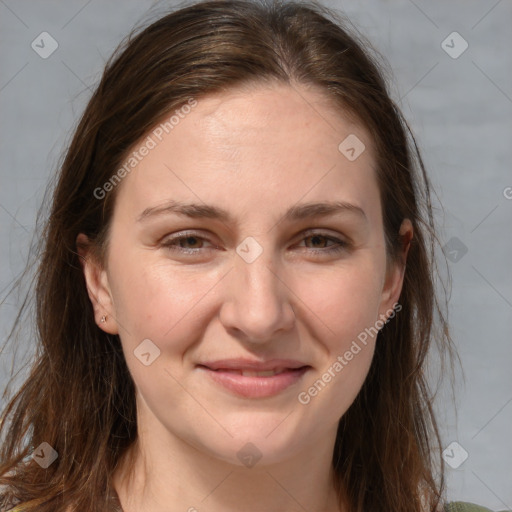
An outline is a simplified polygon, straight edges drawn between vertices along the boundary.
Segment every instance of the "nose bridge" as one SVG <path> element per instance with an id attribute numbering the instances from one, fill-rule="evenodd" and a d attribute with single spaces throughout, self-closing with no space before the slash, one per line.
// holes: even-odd
<path id="1" fill-rule="evenodd" d="M 233 271 L 231 275 L 231 285 L 226 303 L 223 308 L 223 313 L 221 317 L 227 328 L 234 328 L 245 333 L 248 339 L 255 341 L 264 341 L 272 338 L 274 332 L 283 329 L 289 329 L 293 324 L 294 314 L 291 306 L 289 292 L 282 279 L 279 275 L 279 265 L 275 263 L 272 250 L 264 247 L 254 239 L 250 240 L 245 239 L 237 248 L 237 254 Z"/>
<path id="2" fill-rule="evenodd" d="M 262 254 L 255 261 L 248 263 L 240 257 L 234 270 L 239 277 L 240 287 L 237 291 L 237 301 L 243 299 L 255 306 L 263 306 L 267 304 L 274 307 L 281 299 L 282 294 L 279 289 L 277 274 L 275 270 L 271 270 L 275 266 L 272 261 L 272 256 L 267 253 L 271 252 L 266 250 L 267 254 Z"/>

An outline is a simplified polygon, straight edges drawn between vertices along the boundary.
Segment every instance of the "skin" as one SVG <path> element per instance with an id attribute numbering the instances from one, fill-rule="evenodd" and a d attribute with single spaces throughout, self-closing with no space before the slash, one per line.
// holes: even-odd
<path id="1" fill-rule="evenodd" d="M 328 103 L 320 92 L 305 86 L 258 85 L 206 97 L 124 178 L 118 189 L 106 261 L 103 265 L 82 250 L 84 272 L 98 325 L 107 332 L 119 334 L 129 369 L 136 385 L 139 439 L 132 453 L 136 462 L 115 472 L 114 483 L 125 511 L 236 511 L 257 512 L 339 511 L 334 490 L 331 462 L 338 423 L 359 392 L 369 370 L 377 338 L 369 337 L 366 345 L 306 406 L 298 401 L 298 393 L 308 389 L 348 349 L 360 333 L 388 315 L 400 296 L 404 267 L 387 262 L 372 140 L 366 130 Z M 238 357 L 256 359 L 293 358 L 313 367 L 301 381 L 271 398 L 239 398 L 213 382 L 195 367 L 203 361 Z M 228 210 L 234 222 L 182 217 L 169 213 L 137 222 L 137 217 L 147 208 L 164 205 L 169 199 L 211 204 Z M 343 200 L 361 207 L 367 217 L 348 211 L 332 216 L 285 221 L 282 215 L 295 204 Z M 367 147 L 355 161 L 349 161 L 337 147 L 350 134 L 355 134 Z M 161 350 L 159 357 L 146 367 L 133 353 L 143 339 L 149 339 Z M 249 264 L 235 250 L 248 237 L 256 239 L 264 252 Z M 256 446 L 262 458 L 250 469 L 236 455 L 248 441 Z M 405 262 L 412 233 L 412 225 L 406 218 L 400 231 L 405 237 L 402 256 Z M 180 247 L 196 251 L 186 254 L 161 245 L 175 235 L 183 236 Z M 326 252 L 337 243 L 304 231 L 310 230 L 351 244 L 337 253 Z"/>

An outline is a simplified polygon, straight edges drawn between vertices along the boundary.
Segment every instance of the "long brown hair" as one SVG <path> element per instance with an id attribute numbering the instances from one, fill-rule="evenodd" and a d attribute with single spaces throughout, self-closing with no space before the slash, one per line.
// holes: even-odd
<path id="1" fill-rule="evenodd" d="M 268 81 L 316 86 L 344 113 L 351 113 L 373 134 L 388 259 L 395 261 L 402 243 L 398 234 L 402 219 L 410 219 L 414 229 L 400 301 L 402 309 L 380 332 L 369 374 L 357 398 L 340 420 L 332 463 L 341 489 L 345 488 L 352 512 L 414 512 L 438 510 L 445 486 L 440 436 L 432 408 L 433 398 L 426 376 L 427 353 L 434 341 L 442 354 L 455 354 L 447 326 L 446 315 L 437 298 L 435 252 L 437 239 L 432 210 L 431 187 L 413 135 L 396 104 L 391 99 L 377 52 L 338 14 L 313 2 L 252 2 L 241 0 L 217 0 L 195 3 L 159 18 L 146 28 L 133 30 L 108 61 L 103 75 L 78 124 L 61 165 L 52 198 L 50 212 L 41 239 L 35 290 L 37 351 L 27 379 L 2 412 L 0 432 L 5 436 L 0 454 L 0 484 L 6 485 L 0 504 L 23 502 L 26 511 L 50 512 L 70 510 L 85 512 L 109 510 L 105 497 L 118 462 L 137 438 L 134 384 L 125 363 L 119 337 L 105 333 L 96 325 L 76 246 L 77 234 L 86 233 L 100 256 L 104 255 L 117 187 L 98 200 L 96 191 L 111 179 L 130 151 L 163 118 L 190 101 L 240 85 Z M 45 441 L 58 453 L 58 459 L 44 471 L 30 455 Z"/>

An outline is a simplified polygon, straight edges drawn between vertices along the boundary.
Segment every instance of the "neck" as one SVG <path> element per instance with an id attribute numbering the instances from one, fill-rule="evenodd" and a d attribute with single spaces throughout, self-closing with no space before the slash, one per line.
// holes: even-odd
<path id="1" fill-rule="evenodd" d="M 124 512 L 198 512 L 203 509 L 212 512 L 238 512 L 242 509 L 246 512 L 303 512 L 310 509 L 319 512 L 339 512 L 348 508 L 339 505 L 331 462 L 336 432 L 327 440 L 305 447 L 288 459 L 266 464 L 264 456 L 252 467 L 232 464 L 195 447 L 170 432 L 153 417 L 150 425 L 140 425 L 138 439 L 123 457 L 113 477 L 113 484 Z"/>

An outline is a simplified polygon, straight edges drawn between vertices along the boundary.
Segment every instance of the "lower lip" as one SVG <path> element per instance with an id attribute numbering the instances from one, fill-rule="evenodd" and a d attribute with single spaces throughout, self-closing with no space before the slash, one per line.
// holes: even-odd
<path id="1" fill-rule="evenodd" d="M 264 377 L 245 376 L 235 373 L 219 370 L 215 371 L 203 366 L 198 367 L 207 373 L 211 379 L 220 384 L 230 391 L 239 396 L 247 398 L 263 398 L 276 395 L 291 386 L 299 382 L 310 367 L 304 367 L 294 370 L 288 370 L 276 375 Z"/>

